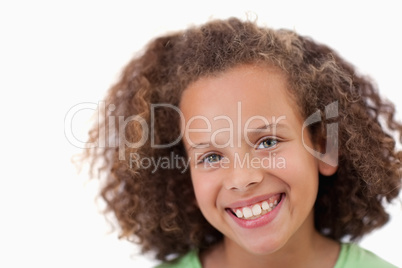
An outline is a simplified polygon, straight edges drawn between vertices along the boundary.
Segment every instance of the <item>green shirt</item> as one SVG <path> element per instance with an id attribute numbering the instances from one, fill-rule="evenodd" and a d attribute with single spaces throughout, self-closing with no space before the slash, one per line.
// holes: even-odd
<path id="1" fill-rule="evenodd" d="M 334 268 L 393 268 L 397 267 L 389 263 L 377 256 L 373 253 L 358 246 L 354 244 L 342 244 L 339 256 Z M 173 263 L 164 263 L 156 267 L 158 268 L 202 268 L 201 263 L 199 259 L 198 254 L 196 250 L 193 250 L 188 253 Z"/>

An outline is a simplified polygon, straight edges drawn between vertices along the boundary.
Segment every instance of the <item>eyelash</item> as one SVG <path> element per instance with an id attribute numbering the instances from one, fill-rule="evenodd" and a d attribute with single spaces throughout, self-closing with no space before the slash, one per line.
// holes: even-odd
<path id="1" fill-rule="evenodd" d="M 269 137 L 271 138 L 265 138 L 258 143 L 256 147 L 256 149 L 269 149 L 275 147 L 276 147 L 279 142 L 280 141 L 276 138 L 275 138 Z M 210 153 L 203 157 L 199 160 L 198 164 L 205 163 L 206 163 L 208 158 L 213 157 L 217 157 L 220 159 L 217 161 L 209 162 L 210 164 L 218 162 L 224 157 L 216 153 Z M 266 141 L 273 142 L 274 142 L 274 144 L 270 146 L 266 147 L 265 146 L 261 148 L 260 147 L 264 142 L 268 142 Z"/>

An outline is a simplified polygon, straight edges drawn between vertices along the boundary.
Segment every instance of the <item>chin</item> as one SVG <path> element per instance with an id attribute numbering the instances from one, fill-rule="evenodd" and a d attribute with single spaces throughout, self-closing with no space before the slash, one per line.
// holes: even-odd
<path id="1" fill-rule="evenodd" d="M 285 244 L 286 242 L 281 239 L 277 237 L 273 238 L 273 237 L 266 238 L 268 237 L 260 237 L 253 242 L 249 241 L 248 241 L 242 244 L 243 248 L 248 252 L 254 255 L 261 255 L 259 256 L 269 255 L 276 252 L 282 248 Z"/>

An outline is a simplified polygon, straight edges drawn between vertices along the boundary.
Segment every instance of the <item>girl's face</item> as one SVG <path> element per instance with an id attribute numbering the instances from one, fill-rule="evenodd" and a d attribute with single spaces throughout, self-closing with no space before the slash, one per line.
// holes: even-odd
<path id="1" fill-rule="evenodd" d="M 289 95 L 284 75 L 276 69 L 251 66 L 239 66 L 217 76 L 202 78 L 189 86 L 183 94 L 180 107 L 185 120 L 183 140 L 191 163 L 191 175 L 198 206 L 209 223 L 224 234 L 224 245 L 234 248 L 243 249 L 255 255 L 269 254 L 291 245 L 300 247 L 302 241 L 318 233 L 314 230 L 313 209 L 318 189 L 318 176 L 320 171 L 326 175 L 335 172 L 335 168 L 324 165 L 306 150 L 305 146 L 314 147 L 305 128 L 303 131 L 303 121 L 296 108 L 296 104 Z"/>

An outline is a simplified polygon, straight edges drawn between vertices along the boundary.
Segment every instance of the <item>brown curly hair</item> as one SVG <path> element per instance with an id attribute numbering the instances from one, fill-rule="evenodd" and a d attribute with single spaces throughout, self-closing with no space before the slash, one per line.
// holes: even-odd
<path id="1" fill-rule="evenodd" d="M 178 142 L 167 148 L 156 148 L 151 144 L 170 144 L 180 136 L 180 118 L 175 110 L 161 107 L 151 112 L 151 104 L 166 103 L 178 107 L 182 92 L 193 82 L 202 77 L 219 73 L 241 64 L 268 64 L 281 69 L 287 76 L 290 94 L 296 99 L 303 119 L 318 110 L 324 111 L 326 105 L 338 100 L 339 112 L 336 121 L 339 125 L 339 165 L 336 174 L 330 177 L 320 177 L 319 191 L 315 205 L 315 228 L 326 236 L 338 241 L 344 238 L 355 240 L 386 223 L 389 217 L 384 208 L 385 202 L 390 202 L 400 194 L 402 152 L 396 149 L 395 139 L 401 141 L 402 124 L 394 119 L 395 109 L 391 103 L 381 99 L 373 82 L 357 73 L 354 67 L 345 61 L 333 50 L 308 38 L 287 30 L 275 30 L 259 26 L 255 23 L 232 18 L 227 20 L 214 20 L 203 25 L 155 39 L 126 66 L 119 81 L 111 88 L 106 97 L 106 107 L 111 107 L 91 130 L 89 142 L 101 142 L 104 138 L 109 145 L 86 149 L 85 155 L 90 161 L 93 170 L 100 168 L 104 177 L 101 194 L 107 205 L 106 212 L 114 213 L 121 231 L 120 236 L 140 244 L 143 252 L 154 251 L 157 259 L 165 260 L 182 255 L 193 248 L 204 249 L 221 240 L 223 236 L 205 220 L 196 204 L 189 171 L 177 169 L 164 169 L 157 172 L 130 164 L 129 157 L 152 158 L 170 157 L 173 152 L 176 156 L 187 157 L 182 143 Z M 309 130 L 316 143 L 325 143 L 325 121 L 311 125 Z M 152 135 L 153 141 L 146 139 L 142 146 L 129 146 L 133 143 L 140 142 L 146 132 L 142 123 L 153 127 Z M 131 115 L 140 120 L 130 120 L 122 127 L 110 118 L 128 119 Z"/>

